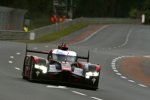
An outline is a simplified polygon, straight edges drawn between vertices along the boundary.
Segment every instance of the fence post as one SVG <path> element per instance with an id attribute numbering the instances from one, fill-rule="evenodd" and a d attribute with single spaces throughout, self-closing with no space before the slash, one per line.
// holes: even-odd
<path id="1" fill-rule="evenodd" d="M 30 40 L 35 40 L 35 33 L 34 32 L 30 32 Z"/>
<path id="2" fill-rule="evenodd" d="M 142 17 L 141 23 L 142 22 L 143 25 L 145 22 L 145 14 L 142 14 L 141 18 Z"/>

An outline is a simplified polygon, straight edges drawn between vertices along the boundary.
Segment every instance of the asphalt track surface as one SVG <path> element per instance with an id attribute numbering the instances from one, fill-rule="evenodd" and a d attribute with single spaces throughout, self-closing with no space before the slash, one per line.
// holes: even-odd
<path id="1" fill-rule="evenodd" d="M 23 64 L 23 61 L 25 53 L 25 44 L 21 43 L 17 43 L 1 41 L 0 44 L 0 100 L 61 100 L 118 100 L 150 100 L 150 89 L 149 87 L 139 83 L 135 80 L 133 80 L 128 77 L 122 75 L 117 69 L 119 66 L 119 60 L 124 56 L 144 56 L 150 54 L 150 26 L 136 25 L 110 25 L 100 30 L 87 40 L 78 43 L 69 47 L 73 50 L 76 50 L 79 54 L 86 55 L 88 50 L 90 50 L 90 62 L 94 63 L 98 63 L 102 66 L 102 70 L 99 85 L 99 89 L 96 91 L 77 88 L 72 87 L 58 86 L 47 84 L 36 83 L 32 83 L 22 79 L 21 72 Z M 57 47 L 57 45 L 48 43 L 50 44 L 29 44 L 28 48 L 36 50 L 49 50 L 53 48 Z M 43 56 L 45 55 L 40 55 Z"/>

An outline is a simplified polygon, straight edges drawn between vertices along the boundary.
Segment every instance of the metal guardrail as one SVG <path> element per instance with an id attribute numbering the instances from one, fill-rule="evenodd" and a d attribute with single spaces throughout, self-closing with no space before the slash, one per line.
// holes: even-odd
<path id="1" fill-rule="evenodd" d="M 141 23 L 140 19 L 136 19 L 122 18 L 77 18 L 79 19 L 74 19 L 74 20 L 61 23 L 57 24 L 55 24 L 51 25 L 38 28 L 30 31 L 30 32 L 14 31 L 8 30 L 10 31 L 4 30 L 0 30 L 0 40 L 27 40 L 40 37 L 41 36 L 55 32 L 60 31 L 60 30 L 69 26 L 76 23 L 83 22 L 89 23 L 92 24 L 141 24 Z M 34 37 L 31 37 L 32 36 Z"/>
<path id="2" fill-rule="evenodd" d="M 9 30 L 10 31 L 6 30 L 0 30 L 0 40 L 29 40 L 29 33 L 27 32 L 19 31 L 15 31 L 11 30 L 13 31 Z"/>
<path id="3" fill-rule="evenodd" d="M 141 22 L 141 20 L 139 19 L 123 18 L 80 18 L 79 21 L 80 19 L 83 23 L 83 21 L 89 23 L 90 23 L 93 24 L 91 23 L 96 24 L 94 23 L 101 24 L 140 24 Z"/>
<path id="4" fill-rule="evenodd" d="M 48 34 L 55 32 L 57 32 L 71 25 L 79 22 L 78 20 L 80 19 L 75 19 L 75 20 L 63 22 L 64 23 L 58 23 L 47 26 L 41 27 L 30 31 L 33 32 L 34 32 L 36 36 L 34 37 L 37 38 L 43 35 Z"/>

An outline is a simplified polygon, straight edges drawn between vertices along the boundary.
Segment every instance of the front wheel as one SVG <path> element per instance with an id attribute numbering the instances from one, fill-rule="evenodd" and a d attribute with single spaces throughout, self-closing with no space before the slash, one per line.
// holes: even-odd
<path id="1" fill-rule="evenodd" d="M 91 89 L 96 90 L 98 89 L 99 83 L 99 75 L 96 79 L 96 80 Z"/>

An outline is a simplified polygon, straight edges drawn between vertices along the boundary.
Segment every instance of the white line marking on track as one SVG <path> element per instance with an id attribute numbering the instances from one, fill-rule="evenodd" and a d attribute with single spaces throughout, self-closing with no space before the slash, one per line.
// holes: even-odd
<path id="1" fill-rule="evenodd" d="M 129 40 L 129 38 L 133 30 L 131 29 L 130 29 L 126 38 L 125 42 L 122 46 L 128 45 L 127 44 Z"/>
<path id="2" fill-rule="evenodd" d="M 115 73 L 120 76 L 123 74 L 119 73 Z"/>
<path id="3" fill-rule="evenodd" d="M 78 94 L 84 96 L 88 96 L 86 94 L 75 91 L 72 91 L 73 93 Z"/>
<path id="4" fill-rule="evenodd" d="M 91 97 L 92 99 L 99 100 L 104 100 L 96 97 L 95 97 Z"/>
<path id="5" fill-rule="evenodd" d="M 15 54 L 19 55 L 22 53 L 18 52 Z"/>
<path id="6" fill-rule="evenodd" d="M 147 86 L 142 84 L 138 84 L 139 86 L 144 87 L 146 88 Z"/>
<path id="7" fill-rule="evenodd" d="M 120 56 L 122 57 L 118 57 L 112 60 L 111 66 L 113 71 L 123 79 L 125 79 L 130 82 L 133 83 L 138 83 L 136 81 L 128 79 L 127 77 L 121 75 L 123 74 L 119 73 L 116 67 L 115 63 L 120 59 L 128 57 L 135 57 L 133 56 Z M 145 88 L 149 86 L 147 86 L 142 84 L 137 84 L 138 86 L 145 87 Z M 130 32 L 129 32 L 130 34 L 132 33 Z M 129 39 L 125 40 L 128 41 L 128 40 Z M 129 37 L 129 36 L 128 35 L 128 37 Z M 145 57 L 145 56 L 144 55 L 144 57 Z"/>
<path id="8" fill-rule="evenodd" d="M 116 68 L 115 64 L 112 64 L 112 69 L 116 69 Z"/>
<path id="9" fill-rule="evenodd" d="M 110 26 L 111 25 L 104 25 L 104 26 L 100 28 L 95 32 L 94 31 L 91 35 L 79 42 L 73 44 L 78 44 L 86 41 L 93 37 L 94 35 L 101 31 Z"/>
<path id="10" fill-rule="evenodd" d="M 17 67 L 15 67 L 15 69 L 20 71 L 21 69 Z"/>
<path id="11" fill-rule="evenodd" d="M 115 61 L 114 62 L 113 60 L 112 65 L 115 65 Z"/>
<path id="12" fill-rule="evenodd" d="M 150 55 L 146 56 L 144 56 L 142 57 L 150 58 Z"/>
<path id="13" fill-rule="evenodd" d="M 58 86 L 57 86 L 56 86 L 49 85 L 45 87 L 49 88 L 58 88 Z"/>
<path id="14" fill-rule="evenodd" d="M 11 59 L 15 58 L 13 57 L 15 56 L 10 56 Z"/>
<path id="15" fill-rule="evenodd" d="M 48 88 L 52 88 L 61 89 L 67 89 L 67 87 L 65 86 L 58 86 L 50 85 L 45 86 Z"/>
<path id="16" fill-rule="evenodd" d="M 126 79 L 128 79 L 124 76 L 121 76 L 121 78 Z"/>
<path id="17" fill-rule="evenodd" d="M 115 49 L 116 48 L 120 48 L 126 46 L 128 44 L 129 38 L 133 30 L 131 29 L 129 30 L 124 43 L 116 47 L 112 47 Z"/>
<path id="18" fill-rule="evenodd" d="M 9 64 L 12 64 L 14 62 L 12 61 L 8 61 Z"/>
<path id="19" fill-rule="evenodd" d="M 58 88 L 63 89 L 67 89 L 67 87 L 65 86 L 58 86 Z"/>
<path id="20" fill-rule="evenodd" d="M 136 82 L 132 80 L 128 80 L 129 82 L 134 83 Z"/>
<path id="21" fill-rule="evenodd" d="M 118 73 L 118 70 L 112 70 L 117 73 Z"/>

